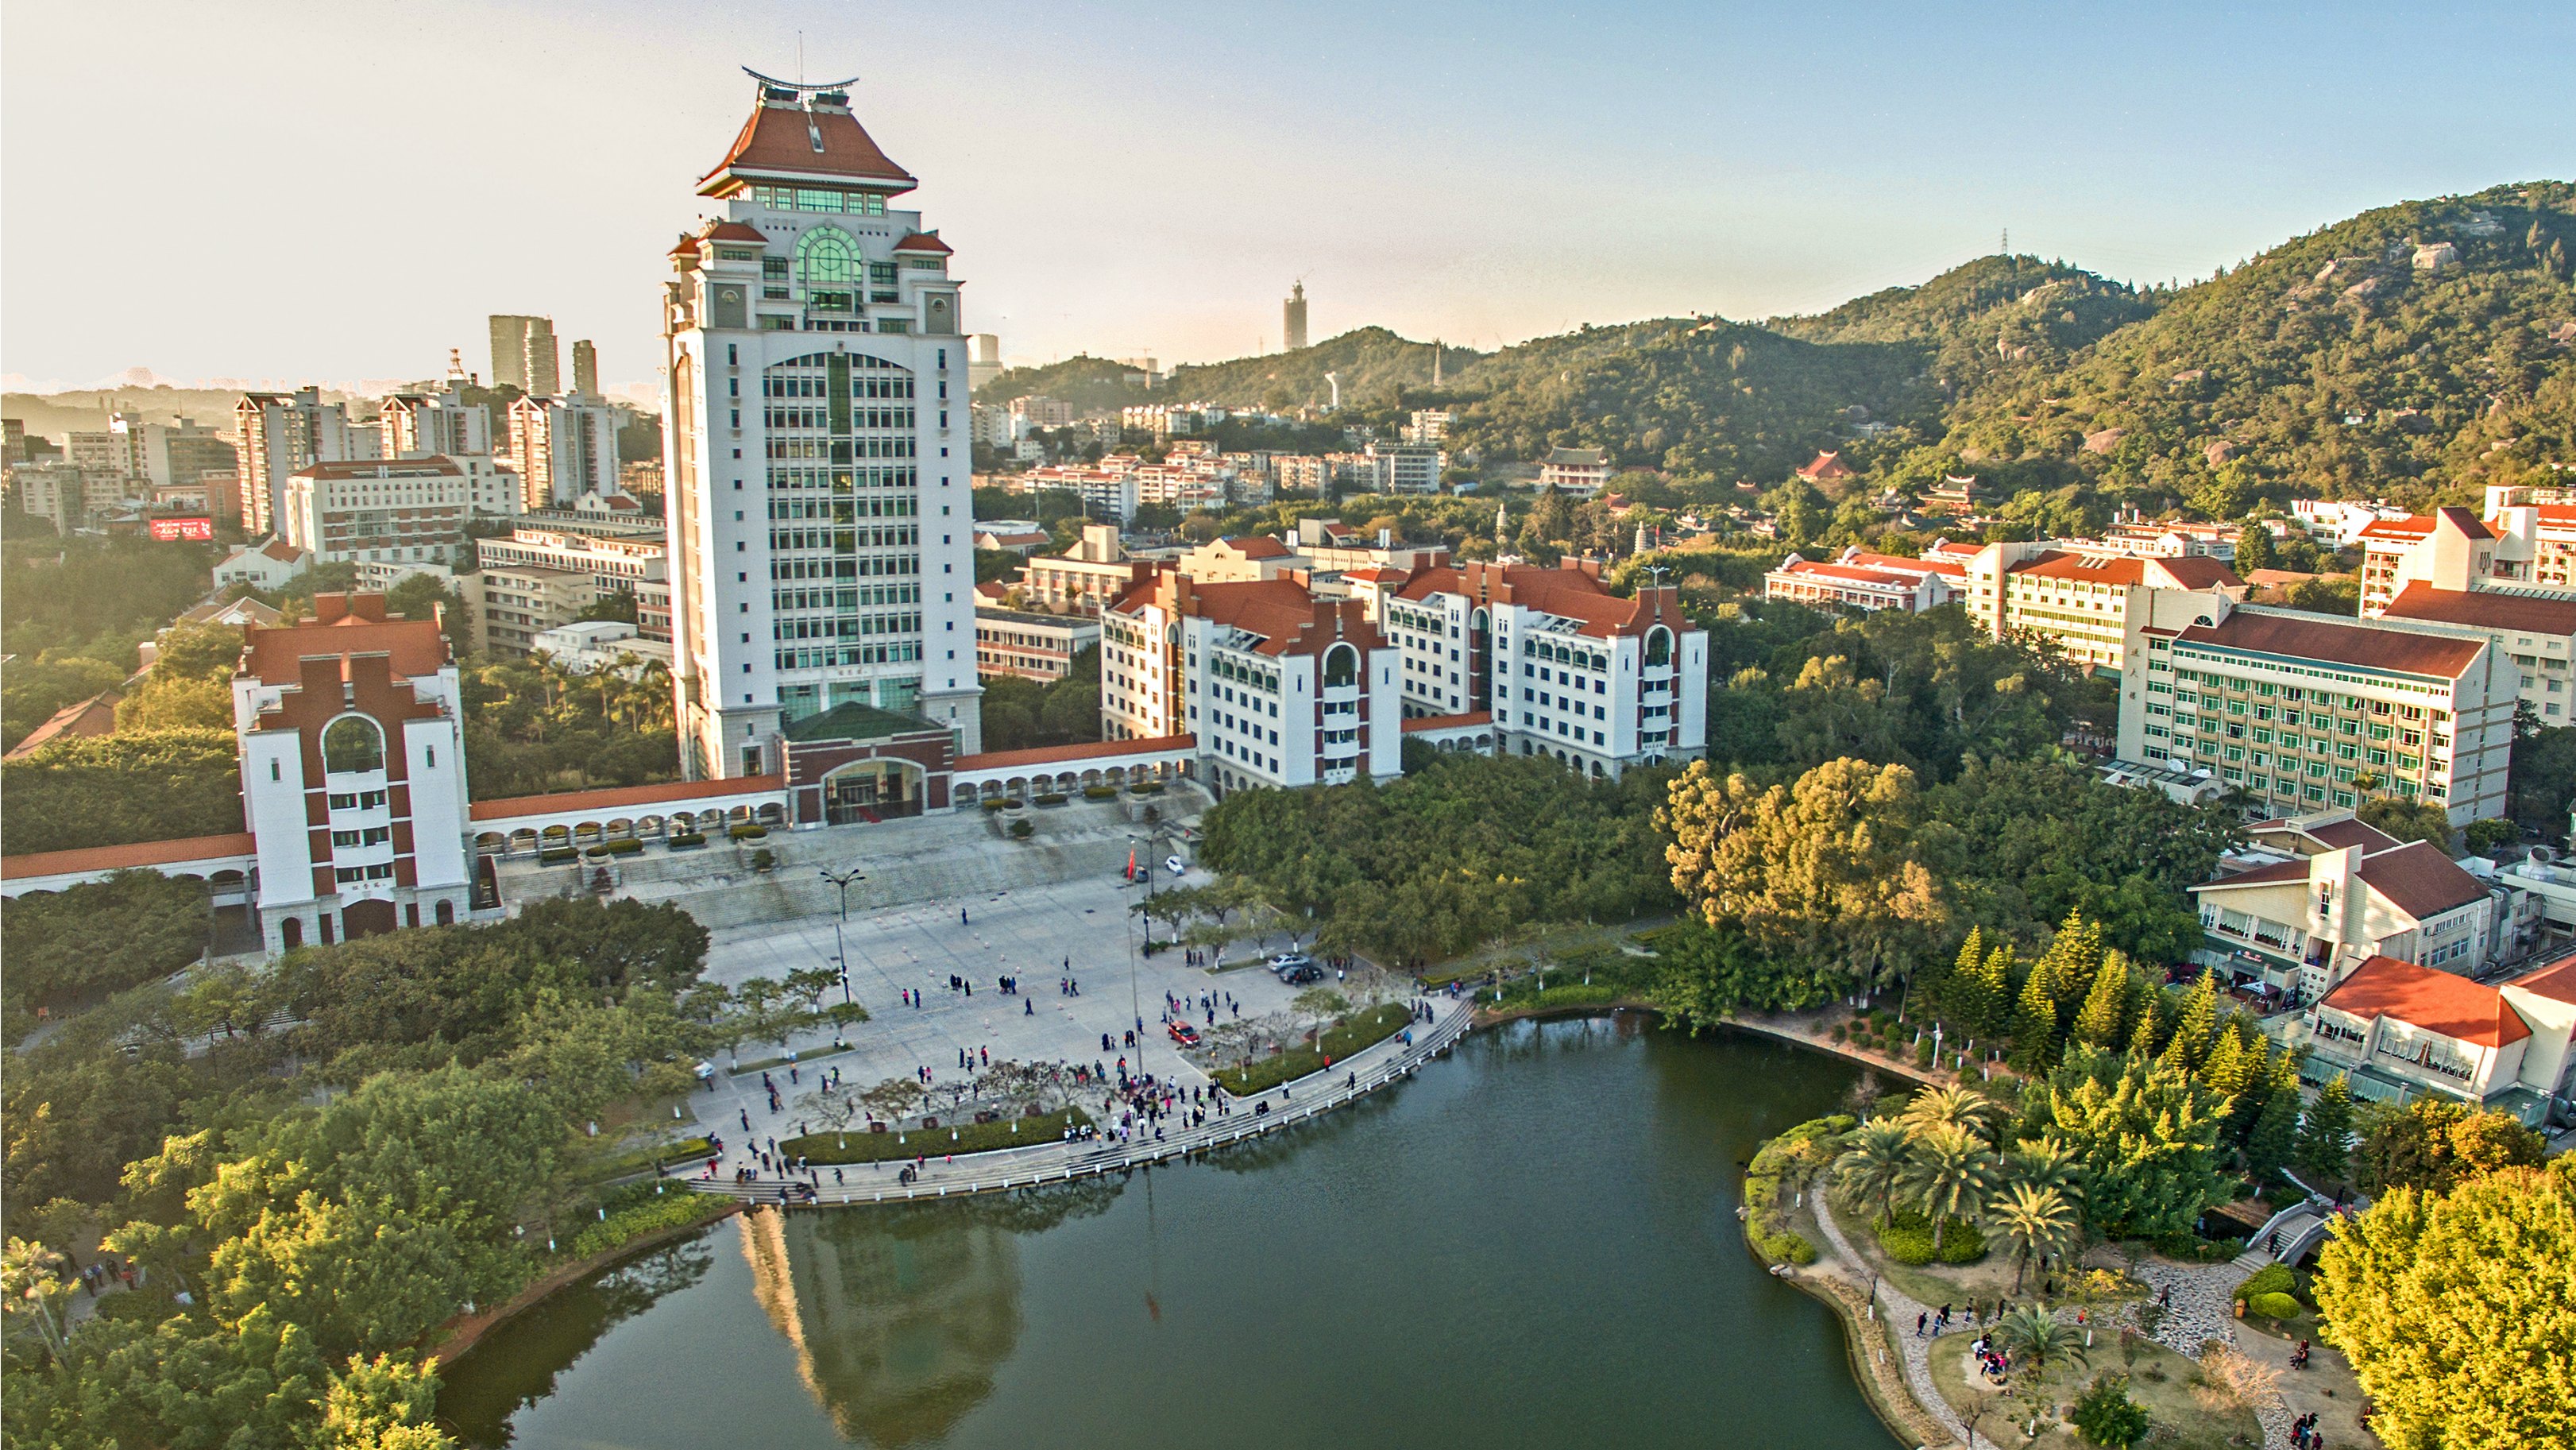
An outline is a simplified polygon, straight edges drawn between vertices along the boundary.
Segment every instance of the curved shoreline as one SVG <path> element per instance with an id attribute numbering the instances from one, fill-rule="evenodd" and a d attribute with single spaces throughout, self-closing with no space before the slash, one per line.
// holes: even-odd
<path id="1" fill-rule="evenodd" d="M 422 1350 L 423 1359 L 435 1365 L 455 1362 L 477 1346 L 482 1338 L 498 1326 L 534 1308 L 557 1293 L 597 1273 L 684 1236 L 695 1234 L 741 1212 L 745 1205 L 726 1202 L 696 1222 L 654 1230 L 625 1243 L 561 1266 L 529 1283 L 503 1303 L 469 1316 L 455 1316 L 432 1331 L 438 1341 Z"/>

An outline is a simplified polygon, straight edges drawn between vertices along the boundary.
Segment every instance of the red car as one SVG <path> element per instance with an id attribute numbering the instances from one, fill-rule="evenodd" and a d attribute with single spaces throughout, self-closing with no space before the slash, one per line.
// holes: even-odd
<path id="1" fill-rule="evenodd" d="M 1200 1041 L 1199 1035 L 1192 1025 L 1185 1021 L 1173 1021 L 1167 1025 L 1167 1031 L 1177 1045 L 1185 1048 L 1198 1046 Z"/>

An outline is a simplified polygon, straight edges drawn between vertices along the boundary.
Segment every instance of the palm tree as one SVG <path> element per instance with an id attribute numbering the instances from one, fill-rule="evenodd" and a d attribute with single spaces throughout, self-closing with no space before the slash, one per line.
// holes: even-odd
<path id="1" fill-rule="evenodd" d="M 2026 1308 L 2010 1311 L 1998 1323 L 1996 1331 L 1999 1342 L 2010 1353 L 2026 1359 L 2034 1366 L 2033 1384 L 2045 1376 L 2049 1361 L 2062 1359 L 2082 1364 L 2089 1358 L 2081 1333 L 2072 1322 L 2059 1319 L 2053 1311 L 2043 1308 Z"/>
<path id="2" fill-rule="evenodd" d="M 1903 1117 L 1909 1129 L 1918 1133 L 1941 1126 L 1958 1126 L 1981 1136 L 1985 1135 L 1997 1115 L 1998 1107 L 1992 1100 L 1959 1086 L 1930 1088 L 1918 1094 L 1907 1106 Z"/>
<path id="3" fill-rule="evenodd" d="M 1914 1134 L 1912 1151 L 1903 1176 L 1903 1187 L 1912 1201 L 1920 1205 L 1934 1225 L 1934 1254 L 1940 1253 L 1947 1219 L 1976 1217 L 2001 1184 L 1999 1161 L 1968 1129 L 1946 1124 Z"/>
<path id="4" fill-rule="evenodd" d="M 1877 1207 L 1876 1222 L 1885 1223 L 1901 1190 L 1911 1157 L 1911 1138 L 1899 1123 L 1882 1120 L 1863 1125 L 1852 1134 L 1845 1152 L 1834 1162 L 1835 1181 L 1858 1201 Z"/>
<path id="5" fill-rule="evenodd" d="M 2025 1272 L 2031 1262 L 2050 1253 L 2062 1251 L 2072 1243 L 2079 1230 L 2078 1216 L 2064 1194 L 2055 1187 L 2016 1182 L 1992 1203 L 1987 1210 L 1987 1221 L 2000 1233 L 2011 1250 L 2016 1269 L 2012 1293 L 2020 1293 Z"/>
<path id="6" fill-rule="evenodd" d="M 2044 1138 L 2017 1143 L 2006 1154 L 2006 1169 L 2011 1183 L 2037 1188 L 2055 1189 L 2071 1200 L 2080 1198 L 2079 1172 L 2081 1165 L 2078 1155 L 2062 1139 Z"/>

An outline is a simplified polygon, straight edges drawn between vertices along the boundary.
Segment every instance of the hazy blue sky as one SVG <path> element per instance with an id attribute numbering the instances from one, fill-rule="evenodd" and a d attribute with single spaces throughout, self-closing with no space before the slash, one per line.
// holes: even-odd
<path id="1" fill-rule="evenodd" d="M 1197 360 L 1278 346 L 1280 297 L 1304 275 L 1318 338 L 1367 322 L 1486 347 L 1583 322 L 1702 311 L 1747 318 L 1814 309 L 2012 244 L 2133 280 L 2191 276 L 2375 203 L 2576 172 L 2576 114 L 2560 82 L 2576 43 L 2576 5 L 1432 4 L 879 4 L 120 3 L 19 0 L 0 18 L 0 371 L 79 385 L 140 364 L 170 378 L 371 379 L 435 374 L 453 345 L 481 370 L 486 312 L 548 312 L 563 337 L 596 337 L 608 380 L 650 381 L 665 249 L 701 212 L 691 183 L 718 158 L 751 102 L 739 64 L 792 72 L 801 29 L 808 76 L 862 75 L 856 108 L 884 149 L 924 180 L 914 199 L 955 248 L 972 328 L 999 332 L 1014 360 L 1096 352 Z"/>

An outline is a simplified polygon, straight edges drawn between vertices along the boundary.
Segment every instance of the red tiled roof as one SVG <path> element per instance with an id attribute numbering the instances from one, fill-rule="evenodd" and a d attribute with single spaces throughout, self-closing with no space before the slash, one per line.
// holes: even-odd
<path id="1" fill-rule="evenodd" d="M 950 254 L 954 251 L 933 233 L 918 233 L 905 236 L 892 250 L 898 252 L 913 252 Z"/>
<path id="2" fill-rule="evenodd" d="M 749 117 L 723 160 L 701 177 L 700 194 L 709 194 L 717 182 L 733 173 L 773 174 L 896 183 L 904 190 L 916 185 L 915 179 L 888 158 L 848 110 L 826 107 L 804 108 L 763 103 Z"/>
<path id="3" fill-rule="evenodd" d="M 244 659 L 246 670 L 265 684 L 295 683 L 302 677 L 297 662 L 310 656 L 390 655 L 391 671 L 398 679 L 435 674 L 450 661 L 447 640 L 433 620 L 369 619 L 351 613 L 326 624 L 307 620 L 279 627 L 249 626 Z"/>
<path id="4" fill-rule="evenodd" d="M 2319 1003 L 2367 1020 L 2383 1016 L 2464 1042 L 2494 1049 L 2529 1036 L 2531 1030 L 2495 990 L 2462 977 L 2385 956 L 2372 956 Z"/>
<path id="5" fill-rule="evenodd" d="M 2229 566 L 2209 556 L 2200 555 L 2157 559 L 2157 564 L 2183 588 L 2239 587 L 2246 583 Z"/>
<path id="6" fill-rule="evenodd" d="M 2451 506 L 2435 510 L 2436 519 L 2449 521 L 2467 538 L 2474 540 L 2492 540 L 2497 536 L 2479 519 L 2474 511 L 2465 507 Z"/>
<path id="7" fill-rule="evenodd" d="M 1225 537 L 1219 541 L 1247 559 L 1264 559 L 1286 557 L 1292 552 L 1279 540 L 1265 535 Z"/>
<path id="8" fill-rule="evenodd" d="M 2576 956 L 2569 956 L 2539 971 L 2507 984 L 2555 1001 L 2576 1004 Z"/>
<path id="9" fill-rule="evenodd" d="M 1632 630 L 1639 631 L 1658 616 L 1643 598 L 1625 598 L 1607 592 L 1592 575 L 1580 569 L 1514 565 L 1486 566 L 1486 579 L 1500 574 L 1502 587 L 1494 593 L 1495 601 L 1515 604 L 1566 619 L 1581 621 L 1579 633 L 1603 639 Z M 1458 567 L 1445 565 L 1416 572 L 1399 592 L 1401 598 L 1416 602 L 1436 593 L 1467 593 L 1465 575 Z"/>
<path id="10" fill-rule="evenodd" d="M 2334 623 L 2325 616 L 2290 617 L 2239 610 L 2217 625 L 2195 625 L 2181 632 L 2180 641 L 2282 656 L 2304 657 L 2357 666 L 2455 681 L 2486 645 L 2483 641 L 2377 628 L 2358 622 Z"/>
<path id="11" fill-rule="evenodd" d="M 1800 476 L 1813 480 L 1828 480 L 1853 476 L 1854 470 L 1839 460 L 1837 451 L 1820 451 L 1814 460 L 1796 471 Z"/>
<path id="12" fill-rule="evenodd" d="M 120 696 L 119 690 L 110 689 L 64 706 L 32 730 L 0 758 L 18 760 L 59 739 L 73 737 L 96 737 L 111 734 L 115 731 L 114 707 Z"/>
<path id="13" fill-rule="evenodd" d="M 1847 562 L 1861 567 L 1887 569 L 1898 573 L 1937 574 L 1953 577 L 1964 577 L 1964 564 L 1951 559 L 1927 557 L 1920 558 L 1869 552 L 1855 552 Z"/>
<path id="14" fill-rule="evenodd" d="M 1801 559 L 1772 572 L 1793 575 L 1816 575 L 1850 582 L 1874 584 L 1895 589 L 1910 590 L 1916 586 L 1922 575 L 1904 575 L 1846 564 Z"/>
<path id="15" fill-rule="evenodd" d="M 1409 577 L 1409 571 L 1397 568 L 1373 566 L 1356 570 L 1347 571 L 1343 576 L 1346 580 L 1366 583 L 1389 582 L 1401 582 Z"/>
<path id="16" fill-rule="evenodd" d="M 1400 730 L 1405 733 L 1491 725 L 1491 712 L 1479 710 L 1455 714 L 1406 718 L 1401 721 Z"/>
<path id="17" fill-rule="evenodd" d="M 2383 610 L 2384 617 L 2453 624 L 2493 630 L 2508 630 L 2564 636 L 2576 634 L 2576 597 L 2527 595 L 2438 589 L 2423 581 L 2410 582 Z"/>
<path id="18" fill-rule="evenodd" d="M 786 777 L 774 774 L 729 779 L 654 784 L 476 801 L 470 804 L 470 819 L 479 821 L 568 812 L 607 810 L 635 806 L 684 803 L 688 801 L 783 790 Z"/>
<path id="19" fill-rule="evenodd" d="M 1134 755 L 1156 755 L 1188 752 L 1195 749 L 1195 735 L 1185 734 L 1167 737 L 1108 741 L 975 754 L 957 757 L 954 770 L 966 771 L 1066 763 Z"/>
<path id="20" fill-rule="evenodd" d="M 212 836 L 26 854 L 0 857 L 0 879 L 18 880 L 62 874 L 171 865 L 239 856 L 255 856 L 257 840 L 247 832 Z"/>
<path id="21" fill-rule="evenodd" d="M 1330 620 L 1328 602 L 1322 610 L 1307 589 L 1290 579 L 1192 584 L 1200 616 L 1263 637 L 1256 652 L 1273 657 L 1318 652 L 1326 641 L 1324 636 L 1310 642 L 1302 637 Z M 1379 644 L 1374 632 L 1363 625 L 1363 633 L 1350 640 L 1364 651 Z"/>
<path id="22" fill-rule="evenodd" d="M 2367 541 L 2394 542 L 2412 544 L 2420 541 L 2432 532 L 2435 522 L 2427 516 L 2415 516 L 2403 519 L 2375 521 L 2364 528 L 2358 537 Z"/>
<path id="23" fill-rule="evenodd" d="M 757 244 L 766 244 L 769 238 L 757 228 L 746 223 L 730 220 L 719 220 L 707 228 L 704 234 L 707 239 L 718 241 L 742 241 Z"/>
<path id="24" fill-rule="evenodd" d="M 2439 848 L 2418 840 L 2393 849 L 2365 855 L 2359 871 L 2361 879 L 2404 911 L 2420 920 L 2483 900 L 2487 889 Z"/>
<path id="25" fill-rule="evenodd" d="M 259 552 L 280 563 L 292 564 L 306 556 L 307 551 L 283 540 L 273 538 L 259 548 Z"/>
<path id="26" fill-rule="evenodd" d="M 2309 867 L 2306 859 L 2295 859 L 2253 868 L 2216 879 L 2193 889 L 2197 890 L 2230 888 L 2288 882 L 2303 882 L 2308 879 Z"/>

